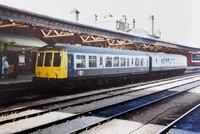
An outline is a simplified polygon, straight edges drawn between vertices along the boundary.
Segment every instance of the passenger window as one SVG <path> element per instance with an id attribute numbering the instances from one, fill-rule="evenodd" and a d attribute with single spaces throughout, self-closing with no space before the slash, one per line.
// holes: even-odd
<path id="1" fill-rule="evenodd" d="M 38 56 L 38 61 L 37 66 L 42 66 L 43 64 L 44 53 L 39 53 Z"/>
<path id="2" fill-rule="evenodd" d="M 76 67 L 79 68 L 85 68 L 86 66 L 86 56 L 84 55 L 76 55 Z"/>
<path id="3" fill-rule="evenodd" d="M 51 66 L 52 62 L 52 53 L 46 53 L 45 60 L 45 64 L 44 65 L 48 67 Z"/>
<path id="4" fill-rule="evenodd" d="M 97 56 L 89 56 L 89 68 L 96 67 L 97 67 Z"/>
<path id="5" fill-rule="evenodd" d="M 113 66 L 115 67 L 119 67 L 119 57 L 114 57 Z"/>
<path id="6" fill-rule="evenodd" d="M 112 57 L 106 57 L 106 65 L 104 66 L 108 67 L 112 67 Z"/>
<path id="7" fill-rule="evenodd" d="M 137 57 L 135 60 L 135 66 L 139 66 L 139 59 Z"/>
<path id="8" fill-rule="evenodd" d="M 161 59 L 161 63 L 164 64 L 164 59 Z"/>
<path id="9" fill-rule="evenodd" d="M 54 53 L 54 59 L 53 66 L 56 67 L 60 67 L 62 54 L 60 53 Z"/>
<path id="10" fill-rule="evenodd" d="M 121 67 L 125 67 L 126 65 L 126 58 L 121 57 Z"/>

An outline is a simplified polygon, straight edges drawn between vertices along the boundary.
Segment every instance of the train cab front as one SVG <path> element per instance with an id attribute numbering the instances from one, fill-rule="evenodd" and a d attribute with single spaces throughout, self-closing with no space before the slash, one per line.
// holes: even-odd
<path id="1" fill-rule="evenodd" d="M 35 76 L 33 79 L 33 81 L 34 85 L 41 86 L 46 86 L 51 87 L 55 86 L 67 78 L 67 56 L 66 52 L 62 51 L 39 51 L 37 54 L 36 60 L 35 71 Z"/>

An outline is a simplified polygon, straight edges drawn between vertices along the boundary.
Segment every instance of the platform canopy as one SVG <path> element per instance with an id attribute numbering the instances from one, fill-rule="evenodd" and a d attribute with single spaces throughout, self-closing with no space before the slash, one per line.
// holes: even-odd
<path id="1" fill-rule="evenodd" d="M 6 50 L 11 51 L 27 51 L 31 50 L 35 51 L 36 49 L 44 46 L 48 44 L 43 41 L 35 37 L 27 37 L 19 35 L 8 34 L 0 33 L 0 41 L 5 43 L 8 44 L 6 48 Z"/>
<path id="2" fill-rule="evenodd" d="M 46 45 L 48 44 L 43 41 L 37 38 L 33 37 L 22 36 L 18 35 L 6 34 L 0 33 L 0 40 L 9 44 L 13 44 L 17 46 L 32 47 L 42 47 Z"/>

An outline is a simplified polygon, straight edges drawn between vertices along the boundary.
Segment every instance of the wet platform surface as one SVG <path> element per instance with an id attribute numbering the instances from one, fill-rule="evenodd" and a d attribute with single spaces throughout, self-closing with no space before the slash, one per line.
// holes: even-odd
<path id="1" fill-rule="evenodd" d="M 0 81 L 0 85 L 15 84 L 23 83 L 27 83 L 32 82 L 32 77 L 36 76 L 33 74 L 28 74 L 26 75 L 20 75 L 16 78 L 8 78 L 4 79 L 6 78 L 1 78 Z"/>

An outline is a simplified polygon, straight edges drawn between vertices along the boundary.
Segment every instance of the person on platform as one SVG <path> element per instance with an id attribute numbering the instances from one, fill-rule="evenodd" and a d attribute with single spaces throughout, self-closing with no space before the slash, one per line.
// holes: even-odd
<path id="1" fill-rule="evenodd" d="M 4 77 L 7 78 L 8 78 L 9 72 L 8 71 L 9 65 L 7 59 L 5 58 L 2 66 L 4 73 Z"/>

